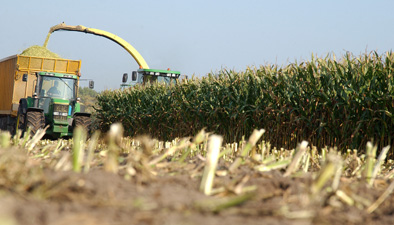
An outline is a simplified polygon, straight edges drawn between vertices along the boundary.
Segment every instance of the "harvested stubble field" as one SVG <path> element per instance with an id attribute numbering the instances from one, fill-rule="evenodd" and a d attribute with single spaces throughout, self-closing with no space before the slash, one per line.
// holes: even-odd
<path id="1" fill-rule="evenodd" d="M 222 144 L 222 138 L 202 131 L 192 138 L 183 138 L 168 142 L 160 142 L 144 136 L 133 139 L 123 137 L 123 130 L 119 124 L 114 124 L 107 135 L 94 134 L 85 142 L 86 134 L 78 128 L 73 139 L 56 141 L 42 140 L 39 131 L 33 138 L 25 137 L 20 138 L 12 137 L 7 133 L 0 134 L 0 224 L 12 225 L 24 224 L 228 224 L 394 224 L 394 197 L 391 193 L 393 187 L 393 161 L 385 158 L 388 148 L 380 149 L 380 156 L 376 156 L 377 149 L 370 143 L 363 149 L 340 153 L 333 149 L 318 149 L 309 146 L 307 142 L 302 142 L 294 150 L 276 149 L 264 140 L 264 130 L 255 130 L 248 140 L 230 144 Z M 367 152 L 362 156 L 357 152 Z"/>

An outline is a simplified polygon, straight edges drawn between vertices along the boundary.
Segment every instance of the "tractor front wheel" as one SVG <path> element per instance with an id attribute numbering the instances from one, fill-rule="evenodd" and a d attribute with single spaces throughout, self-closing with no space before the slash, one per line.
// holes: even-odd
<path id="1" fill-rule="evenodd" d="M 35 135 L 37 131 L 41 128 L 44 128 L 45 123 L 45 119 L 42 112 L 36 111 L 28 111 L 26 115 L 26 124 L 25 131 L 27 131 L 29 127 L 30 129 L 30 135 L 33 136 Z"/>

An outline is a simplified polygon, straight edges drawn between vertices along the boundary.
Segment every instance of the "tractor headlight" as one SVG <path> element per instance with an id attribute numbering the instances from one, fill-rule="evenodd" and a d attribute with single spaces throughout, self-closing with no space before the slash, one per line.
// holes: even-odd
<path id="1" fill-rule="evenodd" d="M 67 116 L 68 115 L 67 112 L 54 112 L 53 115 L 56 116 Z"/>

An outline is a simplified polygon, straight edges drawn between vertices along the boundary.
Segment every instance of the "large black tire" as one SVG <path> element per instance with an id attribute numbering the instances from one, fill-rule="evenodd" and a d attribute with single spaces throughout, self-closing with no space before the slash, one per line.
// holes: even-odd
<path id="1" fill-rule="evenodd" d="M 35 135 L 37 131 L 41 128 L 44 128 L 45 124 L 45 119 L 42 112 L 34 111 L 28 111 L 26 115 L 26 122 L 25 131 L 27 131 L 29 127 L 30 129 L 30 134 L 31 136 Z"/>
<path id="2" fill-rule="evenodd" d="M 25 125 L 26 118 L 26 114 L 24 114 L 18 110 L 17 119 L 15 125 L 15 134 L 17 131 L 18 130 L 22 131 L 21 136 L 23 136 L 25 131 L 25 129 L 26 123 Z"/>
<path id="3" fill-rule="evenodd" d="M 76 116 L 74 119 L 73 124 L 74 122 L 74 129 L 78 126 L 83 127 L 89 134 L 90 132 L 91 118 L 87 116 Z"/>
<path id="4" fill-rule="evenodd" d="M 25 122 L 26 118 L 25 120 L 26 115 L 18 112 L 17 117 L 17 126 L 16 128 L 20 130 L 23 130 L 25 127 Z M 19 119 L 19 123 L 18 121 Z"/>
<path id="5" fill-rule="evenodd" d="M 23 136 L 25 131 L 26 125 L 26 121 L 27 105 L 27 101 L 24 100 L 26 99 L 21 99 L 19 103 L 19 104 L 16 121 L 15 124 L 15 134 L 17 130 L 18 130 L 22 131 L 21 136 Z"/>

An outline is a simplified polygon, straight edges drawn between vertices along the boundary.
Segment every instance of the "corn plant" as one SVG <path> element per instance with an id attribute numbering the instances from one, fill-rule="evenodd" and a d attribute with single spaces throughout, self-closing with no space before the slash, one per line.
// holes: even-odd
<path id="1" fill-rule="evenodd" d="M 167 140 L 182 136 L 191 136 L 203 129 L 221 135 L 226 143 L 237 142 L 257 128 L 265 128 L 266 132 L 264 138 L 274 146 L 279 146 L 289 149 L 295 148 L 302 140 L 308 141 L 311 145 L 319 148 L 335 146 L 344 151 L 348 149 L 362 149 L 372 138 L 380 150 L 385 146 L 392 145 L 394 118 L 392 114 L 394 110 L 394 81 L 393 77 L 394 55 L 390 52 L 382 55 L 373 52 L 358 56 L 347 54 L 337 61 L 334 55 L 321 58 L 313 56 L 311 60 L 300 63 L 294 63 L 281 67 L 274 65 L 268 65 L 247 69 L 241 72 L 223 70 L 199 79 L 194 78 L 189 81 L 170 86 L 159 84 L 133 87 L 124 91 L 105 91 L 98 96 L 97 111 L 101 129 L 108 130 L 111 123 L 120 122 L 125 126 L 126 135 L 131 136 L 147 134 L 163 140 Z"/>

